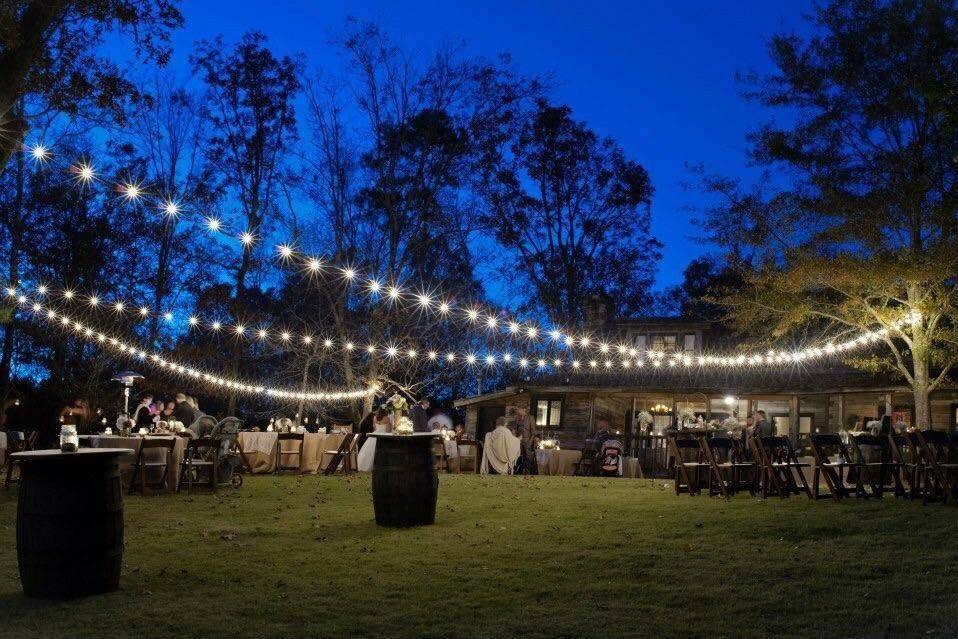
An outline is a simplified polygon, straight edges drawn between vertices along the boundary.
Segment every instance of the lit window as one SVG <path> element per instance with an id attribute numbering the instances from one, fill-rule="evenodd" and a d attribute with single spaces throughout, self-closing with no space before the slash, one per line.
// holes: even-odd
<path id="1" fill-rule="evenodd" d="M 562 399 L 555 400 L 551 399 L 540 399 L 536 401 L 536 425 L 549 428 L 558 428 L 561 422 L 562 404 Z"/>

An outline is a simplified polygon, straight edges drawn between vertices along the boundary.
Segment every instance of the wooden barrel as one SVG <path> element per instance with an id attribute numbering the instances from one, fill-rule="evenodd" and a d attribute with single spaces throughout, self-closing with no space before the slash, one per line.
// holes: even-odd
<path id="1" fill-rule="evenodd" d="M 50 598 L 82 596 L 112 591 L 118 588 L 122 561 L 124 522 L 118 455 L 74 454 L 22 460 L 17 525 L 17 546 L 19 571 L 24 593 L 29 596 Z"/>
<path id="2" fill-rule="evenodd" d="M 379 526 L 404 527 L 434 524 L 438 491 L 438 477 L 434 467 L 432 444 L 434 436 L 425 434 L 403 436 L 370 434 L 377 439 L 372 482 L 373 499 L 376 522 Z"/>

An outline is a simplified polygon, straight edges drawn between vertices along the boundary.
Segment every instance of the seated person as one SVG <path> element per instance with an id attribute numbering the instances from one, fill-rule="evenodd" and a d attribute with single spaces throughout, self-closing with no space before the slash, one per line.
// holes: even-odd
<path id="1" fill-rule="evenodd" d="M 496 429 L 486 434 L 485 439 L 481 469 L 481 474 L 512 474 L 521 453 L 521 444 L 519 438 L 514 435 L 505 417 L 499 417 L 496 421 Z"/>

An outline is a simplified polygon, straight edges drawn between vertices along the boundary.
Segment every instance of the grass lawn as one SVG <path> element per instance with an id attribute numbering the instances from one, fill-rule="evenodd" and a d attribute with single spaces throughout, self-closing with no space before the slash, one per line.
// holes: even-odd
<path id="1" fill-rule="evenodd" d="M 110 595 L 53 603 L 26 599 L 19 588 L 15 548 L 15 493 L 0 494 L 0 635 L 14 637 L 375 637 L 854 636 L 952 636 L 958 633 L 958 510 L 938 504 L 927 506 L 887 498 L 882 502 L 812 503 L 804 498 L 777 499 L 677 497 L 661 482 L 553 477 L 442 476 L 436 526 L 407 530 L 379 529 L 373 522 L 369 477 L 248 476 L 242 490 L 223 489 L 218 495 L 135 497 L 126 499 L 126 545 L 121 590 Z"/>

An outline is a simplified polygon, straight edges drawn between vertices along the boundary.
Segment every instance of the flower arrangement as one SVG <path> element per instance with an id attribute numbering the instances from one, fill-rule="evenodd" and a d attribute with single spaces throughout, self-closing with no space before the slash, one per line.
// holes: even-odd
<path id="1" fill-rule="evenodd" d="M 721 422 L 721 428 L 725 429 L 730 431 L 739 429 L 741 426 L 737 418 L 730 416 Z"/>
<path id="2" fill-rule="evenodd" d="M 696 417 L 695 413 L 692 409 L 688 407 L 683 407 L 679 412 L 679 420 L 683 422 L 690 422 L 695 421 Z"/>
<path id="3" fill-rule="evenodd" d="M 395 393 L 385 401 L 384 406 L 393 412 L 403 412 L 408 411 L 409 407 L 406 398 L 396 393 Z"/>
<path id="4" fill-rule="evenodd" d="M 636 418 L 639 424 L 644 425 L 652 424 L 654 421 L 653 416 L 648 411 L 642 410 L 644 411 L 639 412 Z"/>
<path id="5" fill-rule="evenodd" d="M 412 421 L 407 416 L 400 416 L 395 422 L 393 428 L 393 433 L 401 435 L 408 435 L 413 433 L 414 429 Z"/>
<path id="6" fill-rule="evenodd" d="M 543 439 L 539 444 L 539 450 L 559 450 L 558 440 L 549 438 L 551 439 Z"/>

